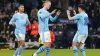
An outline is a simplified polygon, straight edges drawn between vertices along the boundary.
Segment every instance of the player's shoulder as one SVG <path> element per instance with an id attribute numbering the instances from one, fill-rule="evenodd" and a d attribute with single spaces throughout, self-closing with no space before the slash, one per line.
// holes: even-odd
<path id="1" fill-rule="evenodd" d="M 39 9 L 38 14 L 40 14 L 44 11 L 42 9 Z"/>
<path id="2" fill-rule="evenodd" d="M 84 12 L 81 13 L 76 14 L 79 16 L 81 16 L 88 15 Z"/>
<path id="3" fill-rule="evenodd" d="M 37 12 L 39 13 L 44 12 L 43 8 L 42 8 Z"/>
<path id="4" fill-rule="evenodd" d="M 18 15 L 18 13 L 16 13 L 12 15 L 14 16 L 12 17 L 17 17 Z"/>
<path id="5" fill-rule="evenodd" d="M 42 8 L 40 9 L 39 10 L 39 11 L 43 11 L 43 8 Z"/>
<path id="6" fill-rule="evenodd" d="M 85 12 L 83 12 L 79 14 L 83 15 L 87 15 L 87 13 Z"/>
<path id="7" fill-rule="evenodd" d="M 88 15 L 85 11 L 84 15 L 85 13 L 85 16 L 89 16 Z"/>
<path id="8" fill-rule="evenodd" d="M 79 13 L 74 16 L 80 17 L 81 15 L 81 13 Z"/>
<path id="9" fill-rule="evenodd" d="M 16 16 L 20 15 L 20 13 L 15 13 L 14 16 Z"/>
<path id="10" fill-rule="evenodd" d="M 88 17 L 88 14 L 85 12 L 84 12 L 80 14 L 83 15 L 81 16 Z"/>
<path id="11" fill-rule="evenodd" d="M 23 14 L 26 16 L 28 16 L 28 14 L 26 13 Z"/>

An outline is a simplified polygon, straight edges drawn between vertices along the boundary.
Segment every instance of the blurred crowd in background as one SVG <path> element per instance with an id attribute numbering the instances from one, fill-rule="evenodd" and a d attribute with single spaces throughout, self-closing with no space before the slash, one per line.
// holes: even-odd
<path id="1" fill-rule="evenodd" d="M 77 11 L 77 8 L 79 4 L 85 4 L 86 6 L 86 11 L 89 17 L 89 19 L 91 23 L 89 25 L 89 35 L 86 42 L 86 47 L 89 48 L 100 48 L 100 44 L 99 46 L 100 40 L 100 0 L 51 0 L 52 4 L 52 5 L 49 11 L 52 11 L 54 9 L 62 10 L 60 11 L 62 12 L 60 16 L 59 16 L 57 21 L 53 23 L 50 22 L 49 26 L 51 31 L 54 32 L 56 40 L 55 40 L 54 44 L 55 48 L 70 48 L 72 41 L 72 40 L 77 29 L 77 28 L 76 24 L 69 24 L 65 22 L 61 23 L 59 23 L 59 20 L 66 19 L 67 19 L 66 12 L 67 9 L 72 9 L 73 11 L 73 9 Z M 13 15 L 14 14 L 15 14 L 18 9 L 17 9 L 20 4 L 24 4 L 25 6 L 25 14 L 26 12 L 29 16 L 29 19 L 31 23 L 31 25 L 26 27 L 26 37 L 25 41 L 27 42 L 31 41 L 32 42 L 37 41 L 37 43 L 39 38 L 38 29 L 38 24 L 37 13 L 38 11 L 42 6 L 44 0 L 0 0 L 0 43 L 5 42 L 3 43 L 8 43 L 12 41 L 13 42 L 15 41 L 14 28 L 16 27 L 9 25 L 10 18 L 11 19 Z"/>

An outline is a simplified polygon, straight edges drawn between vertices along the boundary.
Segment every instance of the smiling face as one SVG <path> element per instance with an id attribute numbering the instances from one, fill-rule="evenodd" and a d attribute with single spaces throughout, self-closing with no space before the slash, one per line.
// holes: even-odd
<path id="1" fill-rule="evenodd" d="M 48 10 L 51 6 L 51 2 L 49 1 L 45 1 L 43 5 L 44 5 L 44 7 Z"/>
<path id="2" fill-rule="evenodd" d="M 20 12 L 24 12 L 24 5 L 20 5 L 18 9 L 19 9 Z"/>

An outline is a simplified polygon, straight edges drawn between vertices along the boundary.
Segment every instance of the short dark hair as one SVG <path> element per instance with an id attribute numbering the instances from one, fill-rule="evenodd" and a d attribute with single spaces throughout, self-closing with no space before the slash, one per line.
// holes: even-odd
<path id="1" fill-rule="evenodd" d="M 84 4 L 80 4 L 77 6 L 83 10 L 85 10 L 85 5 Z"/>

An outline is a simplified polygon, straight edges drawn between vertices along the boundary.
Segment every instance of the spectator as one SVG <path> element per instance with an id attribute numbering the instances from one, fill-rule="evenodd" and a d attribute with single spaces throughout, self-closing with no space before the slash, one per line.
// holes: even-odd
<path id="1" fill-rule="evenodd" d="M 26 27 L 26 31 L 27 33 L 30 29 L 29 30 L 29 25 L 27 25 Z"/>
<path id="2" fill-rule="evenodd" d="M 8 9 L 11 9 L 11 2 L 8 2 L 6 5 L 7 10 Z"/>
<path id="3" fill-rule="evenodd" d="M 96 48 L 100 48 L 100 44 L 99 46 L 100 40 L 100 26 L 97 30 L 96 34 L 97 36 L 95 40 L 96 44 Z"/>
<path id="4" fill-rule="evenodd" d="M 4 36 L 6 34 L 6 30 L 7 24 L 6 22 L 3 22 L 3 26 Z"/>
<path id="5" fill-rule="evenodd" d="M 79 4 L 85 4 L 85 0 L 80 0 Z"/>
<path id="6" fill-rule="evenodd" d="M 1 30 L 1 32 L 0 36 L 1 34 L 0 39 L 1 37 L 0 42 L 2 42 L 6 43 L 7 41 L 6 37 L 3 30 L 2 32 Z"/>
<path id="7" fill-rule="evenodd" d="M 51 42 L 53 43 L 55 40 L 55 36 L 54 32 L 50 30 Z"/>
<path id="8" fill-rule="evenodd" d="M 6 33 L 7 42 L 9 43 L 10 41 L 11 31 L 10 26 L 7 26 Z"/>
<path id="9" fill-rule="evenodd" d="M 37 21 L 37 15 L 38 9 L 37 8 L 33 8 L 31 11 L 30 16 L 32 19 L 36 19 Z"/>
<path id="10" fill-rule="evenodd" d="M 3 16 L 2 20 L 5 21 L 8 25 L 9 20 L 8 15 L 6 12 L 3 12 L 2 16 Z"/>
<path id="11" fill-rule="evenodd" d="M 92 27 L 90 27 L 89 30 L 89 35 L 91 38 L 93 34 L 94 36 L 94 32 Z"/>
<path id="12" fill-rule="evenodd" d="M 25 42 L 29 42 L 30 36 L 31 38 L 30 33 L 30 26 L 28 24 L 26 27 L 26 35 Z"/>
<path id="13" fill-rule="evenodd" d="M 0 10 L 0 19 L 2 19 L 2 14 Z"/>
<path id="14" fill-rule="evenodd" d="M 19 4 L 20 3 L 16 0 L 13 0 L 15 1 L 11 4 L 16 8 L 18 8 Z"/>
<path id="15" fill-rule="evenodd" d="M 34 20 L 30 27 L 31 31 L 31 33 L 30 33 L 32 37 L 30 37 L 34 40 L 32 41 L 37 40 L 39 39 L 37 39 L 38 33 L 38 22 L 35 20 Z"/>
<path id="16" fill-rule="evenodd" d="M 31 23 L 31 35 L 38 35 L 38 22 L 35 20 L 34 20 L 32 25 Z"/>
<path id="17" fill-rule="evenodd" d="M 86 47 L 88 48 L 92 48 L 93 46 L 93 39 L 94 31 L 92 27 L 89 28 L 89 33 L 88 37 L 86 41 Z"/>
<path id="18" fill-rule="evenodd" d="M 96 35 L 100 35 L 100 26 L 97 30 Z"/>
<path id="19" fill-rule="evenodd" d="M 38 4 L 37 0 L 32 0 L 32 8 L 37 8 Z"/>
<path id="20" fill-rule="evenodd" d="M 53 25 L 52 30 L 54 32 L 58 31 L 57 30 L 57 25 L 55 25 L 57 24 Z"/>

